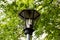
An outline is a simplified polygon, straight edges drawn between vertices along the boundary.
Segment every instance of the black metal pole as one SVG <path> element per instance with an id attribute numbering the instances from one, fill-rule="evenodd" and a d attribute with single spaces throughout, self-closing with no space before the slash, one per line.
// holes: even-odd
<path id="1" fill-rule="evenodd" d="M 30 40 L 30 34 L 27 34 L 27 40 Z"/>

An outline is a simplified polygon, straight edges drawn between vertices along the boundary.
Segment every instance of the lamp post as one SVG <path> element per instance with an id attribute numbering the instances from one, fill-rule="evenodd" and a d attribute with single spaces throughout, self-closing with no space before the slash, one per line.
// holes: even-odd
<path id="1" fill-rule="evenodd" d="M 33 27 L 34 26 L 33 23 L 34 25 L 34 20 L 40 16 L 40 15 L 36 10 L 32 9 L 24 9 L 26 10 L 22 10 L 19 14 L 20 17 L 25 21 L 25 25 L 24 32 L 27 36 L 27 40 L 30 40 L 30 34 L 31 36 L 34 30 Z"/>

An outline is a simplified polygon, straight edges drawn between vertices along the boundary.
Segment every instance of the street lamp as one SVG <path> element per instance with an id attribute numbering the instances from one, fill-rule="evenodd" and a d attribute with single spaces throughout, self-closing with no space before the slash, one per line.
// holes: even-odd
<path id="1" fill-rule="evenodd" d="M 34 20 L 36 20 L 40 15 L 36 10 L 32 9 L 24 9 L 26 10 L 22 10 L 19 14 L 19 15 L 25 22 L 25 26 L 24 31 L 27 36 L 27 40 L 30 40 L 30 34 L 31 36 L 34 30 L 33 29 Z"/>

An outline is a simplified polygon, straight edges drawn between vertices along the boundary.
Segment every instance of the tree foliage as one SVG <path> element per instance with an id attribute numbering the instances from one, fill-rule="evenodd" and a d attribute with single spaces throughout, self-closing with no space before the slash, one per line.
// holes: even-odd
<path id="1" fill-rule="evenodd" d="M 24 9 L 28 9 L 28 8 L 37 10 L 40 14 L 39 20 L 37 21 L 35 21 L 35 25 L 34 30 L 35 28 L 37 37 L 43 33 L 44 33 L 44 32 L 48 34 L 45 39 L 46 40 L 59 40 L 60 36 L 60 1 L 58 0 L 10 0 L 12 1 L 4 0 L 0 0 L 0 40 L 19 40 L 17 39 L 24 34 L 22 34 L 23 32 L 22 33 L 24 23 L 23 20 L 21 20 L 18 16 L 18 12 L 19 12 Z"/>

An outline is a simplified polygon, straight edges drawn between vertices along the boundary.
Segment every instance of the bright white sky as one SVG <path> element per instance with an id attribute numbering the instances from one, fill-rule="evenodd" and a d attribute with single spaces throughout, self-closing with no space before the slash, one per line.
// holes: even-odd
<path id="1" fill-rule="evenodd" d="M 44 38 L 49 34 L 45 33 L 44 33 L 37 38 L 35 35 L 35 33 L 33 33 L 32 38 L 32 40 L 44 40 Z M 20 40 L 26 40 L 26 37 L 21 37 Z"/>
<path id="2" fill-rule="evenodd" d="M 16 1 L 14 0 L 8 0 L 6 1 L 10 4 L 12 4 L 12 2 Z"/>

